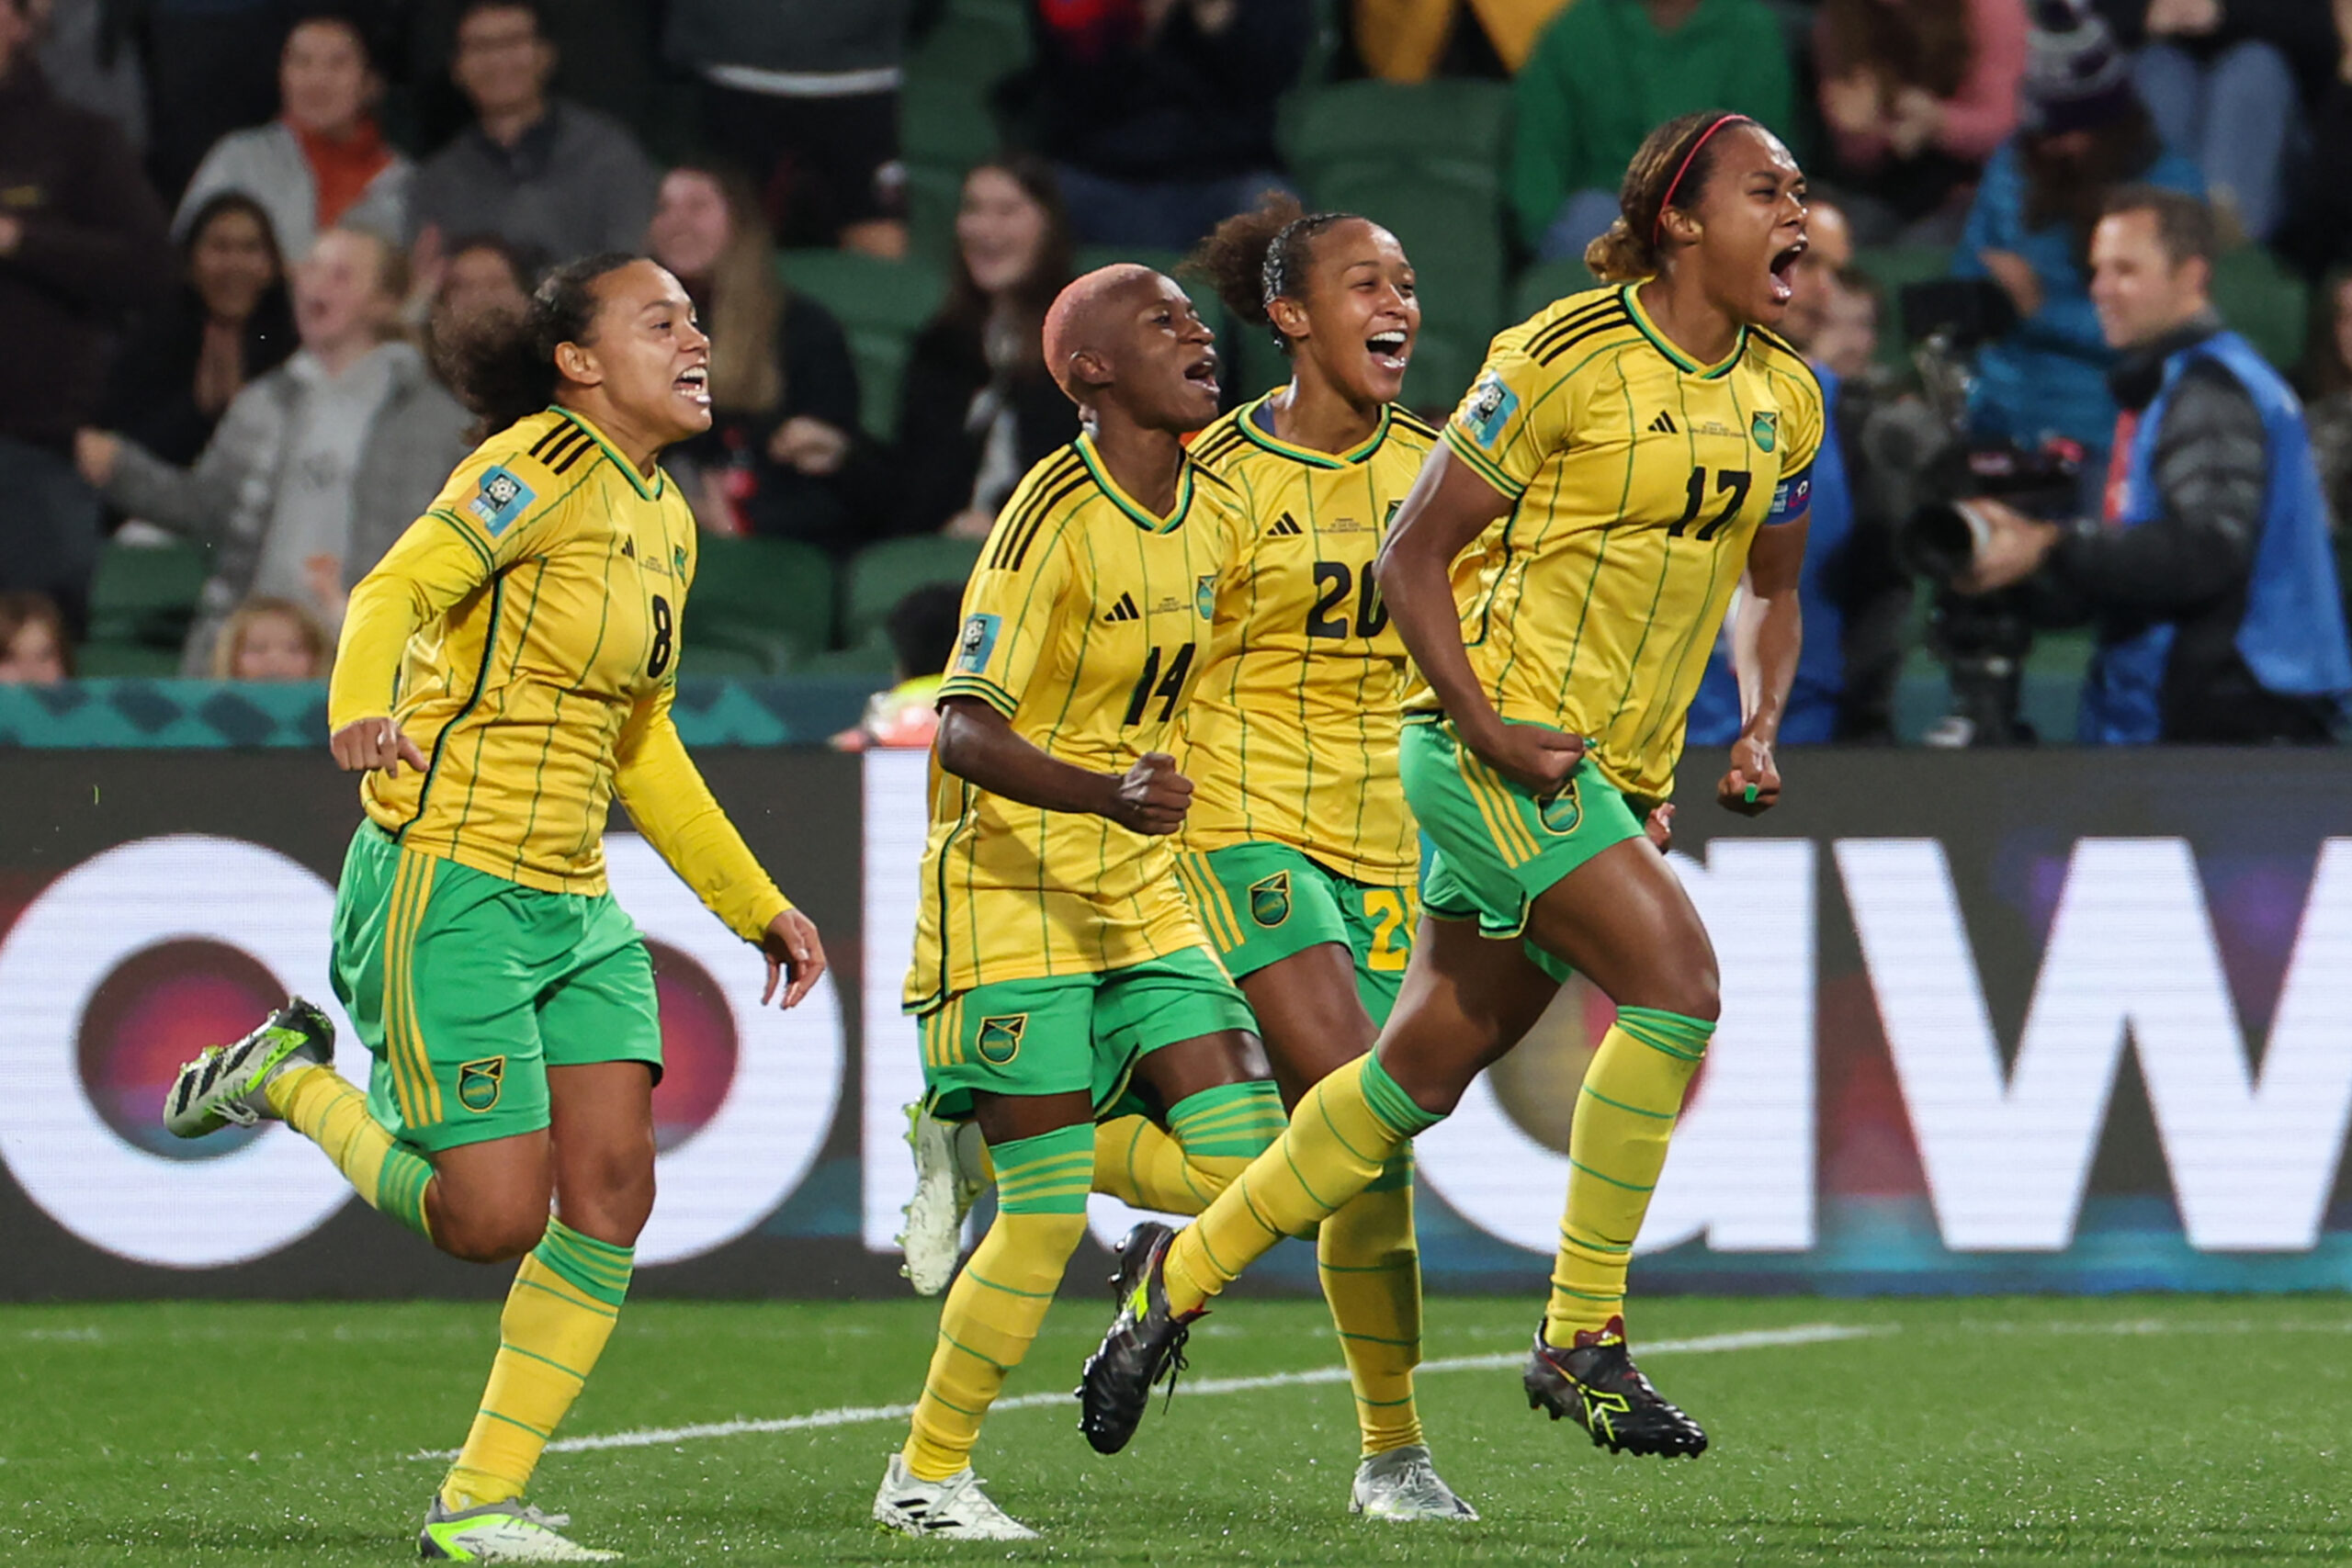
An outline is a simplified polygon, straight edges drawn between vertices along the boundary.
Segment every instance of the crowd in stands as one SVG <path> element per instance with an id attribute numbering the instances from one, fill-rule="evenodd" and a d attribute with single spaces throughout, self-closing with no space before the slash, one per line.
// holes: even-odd
<path id="1" fill-rule="evenodd" d="M 2090 503 L 2116 442 L 2115 360 L 2090 294 L 2089 234 L 2115 188 L 2143 184 L 2202 195 L 2243 269 L 2311 303 L 2294 372 L 2333 515 L 2352 513 L 2352 0 L 0 0 L 0 681 L 65 678 L 93 630 L 93 576 L 130 549 L 202 551 L 175 668 L 230 679 L 310 678 L 330 655 L 345 593 L 437 490 L 469 434 L 437 357 L 481 313 L 516 309 L 549 265 L 597 250 L 647 252 L 684 282 L 713 337 L 713 429 L 665 459 L 710 536 L 784 543 L 844 600 L 820 631 L 758 653 L 770 669 L 893 669 L 881 611 L 849 609 L 879 551 L 931 540 L 933 579 L 954 578 L 1022 473 L 1077 429 L 1039 355 L 1044 310 L 1074 273 L 1116 254 L 1163 264 L 1271 187 L 1362 209 L 1396 228 L 1420 265 L 1429 321 L 1409 400 L 1442 412 L 1506 320 L 1584 283 L 1579 258 L 1613 217 L 1624 164 L 1652 125 L 1708 105 L 1756 116 L 1797 148 L 1820 201 L 1789 334 L 1840 388 L 1850 503 L 1806 675 L 1842 694 L 1824 739 L 1883 739 L 1918 609 L 1892 549 L 1860 423 L 1905 394 L 1903 285 L 1931 276 L 1983 281 L 2000 304 L 1975 325 L 1968 420 L 1979 440 L 2072 444 Z M 1236 397 L 1273 373 L 1227 333 Z"/>

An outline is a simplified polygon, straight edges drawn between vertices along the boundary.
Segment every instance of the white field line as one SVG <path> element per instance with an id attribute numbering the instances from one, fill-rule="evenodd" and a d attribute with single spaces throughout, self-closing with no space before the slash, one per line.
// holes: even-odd
<path id="1" fill-rule="evenodd" d="M 571 1452 L 672 1445 L 693 1440 L 905 1421 L 914 1413 L 912 1404 L 842 1407 L 780 1418 L 747 1419 L 562 1438 L 548 1444 L 548 1452 Z M 1683 1353 L 1697 1354 L 1804 1345 L 1895 1333 L 1895 1326 L 1814 1324 L 1645 1343 L 1642 1357 Z M 1295 1371 L 1248 1377 L 1184 1380 L 1181 1389 L 1185 1397 L 1245 1393 L 1290 1386 L 1344 1383 L 1349 1375 L 1344 1366 L 1332 1365 Z M 1422 1362 L 1416 1374 L 1498 1370 L 1521 1365 L 1527 1353 L 1523 1351 L 1442 1359 Z M 1018 1409 L 1074 1406 L 1071 1393 L 1038 1393 L 1000 1400 L 991 1406 L 991 1414 Z M 454 1459 L 456 1450 L 414 1454 L 417 1460 Z"/>

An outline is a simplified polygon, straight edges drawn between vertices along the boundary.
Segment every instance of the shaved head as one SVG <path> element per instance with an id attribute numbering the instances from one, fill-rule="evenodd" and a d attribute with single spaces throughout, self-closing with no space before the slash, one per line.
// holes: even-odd
<path id="1" fill-rule="evenodd" d="M 1042 328 L 1044 364 L 1066 395 L 1083 407 L 1087 403 L 1086 384 L 1074 378 L 1073 359 L 1082 351 L 1106 351 L 1123 323 L 1118 313 L 1110 308 L 1133 288 L 1157 285 L 1161 275 L 1140 264 L 1118 263 L 1085 274 L 1066 286 L 1050 307 Z"/>

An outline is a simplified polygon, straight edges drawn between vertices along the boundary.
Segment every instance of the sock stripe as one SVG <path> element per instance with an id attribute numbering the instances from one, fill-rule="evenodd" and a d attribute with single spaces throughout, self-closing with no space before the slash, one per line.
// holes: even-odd
<path id="1" fill-rule="evenodd" d="M 1627 1182 L 1570 1159 L 1572 1168 L 1615 1187 L 1630 1191 L 1649 1192 L 1654 1190 L 1654 1184 L 1648 1185 Z"/>
<path id="2" fill-rule="evenodd" d="M 1597 1238 L 1589 1238 L 1577 1235 L 1564 1223 L 1559 1231 L 1564 1245 L 1591 1251 L 1621 1255 L 1630 1254 L 1633 1248 L 1631 1244 L 1618 1244 Z"/>
<path id="3" fill-rule="evenodd" d="M 939 1339 L 957 1351 L 978 1360 L 1001 1372 L 1010 1373 L 1010 1366 L 967 1346 L 949 1335 L 944 1329 L 939 1332 Z"/>
<path id="4" fill-rule="evenodd" d="M 1369 1109 L 1388 1130 L 1401 1138 L 1409 1138 L 1444 1120 L 1420 1108 L 1386 1071 L 1375 1052 L 1365 1056 L 1358 1079 Z"/>
<path id="5" fill-rule="evenodd" d="M 514 1288 L 537 1291 L 554 1297 L 569 1305 L 609 1318 L 617 1319 L 618 1312 L 600 1305 L 573 1292 L 554 1288 L 537 1281 L 518 1277 Z"/>
<path id="6" fill-rule="evenodd" d="M 1316 1206 L 1329 1212 L 1337 1206 L 1326 1202 L 1306 1180 L 1286 1142 L 1281 1145 L 1284 1162 L 1300 1189 Z"/>
<path id="7" fill-rule="evenodd" d="M 1344 1274 L 1374 1274 L 1396 1272 L 1418 1272 L 1419 1266 L 1418 1254 L 1414 1253 L 1388 1261 L 1360 1265 L 1345 1265 L 1318 1260 L 1318 1268 L 1322 1272 Z"/>
<path id="8" fill-rule="evenodd" d="M 1341 1339 L 1414 1349 L 1418 1349 L 1421 1342 L 1419 1338 L 1397 1338 L 1361 1333 L 1341 1329 L 1337 1332 Z"/>
<path id="9" fill-rule="evenodd" d="M 1646 1118 L 1671 1122 L 1677 1119 L 1679 1111 L 1657 1111 L 1632 1105 L 1607 1096 L 1586 1085 L 1581 1087 L 1580 1092 L 1615 1109 Z"/>
<path id="10" fill-rule="evenodd" d="M 1578 1290 L 1555 1282 L 1550 1288 L 1556 1294 L 1563 1294 L 1584 1300 L 1599 1302 L 1613 1302 L 1623 1299 L 1617 1294 L 1598 1294 Z"/>
<path id="11" fill-rule="evenodd" d="M 502 1354 L 510 1354 L 536 1361 L 584 1383 L 586 1377 L 585 1373 L 567 1366 L 546 1356 L 522 1348 L 502 1338 L 500 1348 Z"/>
<path id="12" fill-rule="evenodd" d="M 1003 1293 L 1022 1298 L 1050 1300 L 1055 1292 L 1049 1290 L 1041 1292 L 1023 1290 L 990 1280 L 967 1265 L 963 1275 L 971 1279 L 978 1284 Z"/>
<path id="13" fill-rule="evenodd" d="M 588 1239 L 561 1227 L 560 1221 L 550 1221 L 548 1232 L 526 1258 L 526 1271 L 533 1265 L 557 1278 L 590 1300 L 616 1312 L 625 1298 L 632 1269 L 614 1266 L 611 1244 L 599 1244 L 605 1255 L 599 1258 L 579 1244 Z"/>
<path id="14" fill-rule="evenodd" d="M 477 1416 L 516 1427 L 537 1438 L 543 1443 L 550 1438 L 552 1434 L 489 1408 L 478 1408 Z"/>
<path id="15" fill-rule="evenodd" d="M 1372 1157 L 1355 1147 L 1337 1125 L 1329 1112 L 1326 1098 L 1318 1088 L 1314 1097 L 1317 1113 L 1334 1139 L 1351 1155 L 1360 1161 L 1367 1161 Z M 1374 1107 L 1375 1118 L 1379 1114 Z"/>

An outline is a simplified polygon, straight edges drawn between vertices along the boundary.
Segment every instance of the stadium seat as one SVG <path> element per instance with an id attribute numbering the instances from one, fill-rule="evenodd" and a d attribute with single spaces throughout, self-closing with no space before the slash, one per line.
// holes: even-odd
<path id="1" fill-rule="evenodd" d="M 699 541 L 700 555 L 686 635 L 687 643 L 757 653 L 772 674 L 829 646 L 832 627 L 834 572 L 831 559 L 816 547 L 792 541 L 704 535 Z"/>
<path id="2" fill-rule="evenodd" d="M 1319 175 L 1335 164 L 1363 163 L 1413 164 L 1452 181 L 1498 197 L 1507 150 L 1511 90 L 1502 84 L 1470 80 L 1442 79 L 1409 85 L 1370 80 L 1345 83 L 1298 96 L 1285 105 L 1279 136 L 1289 164 L 1322 200 Z"/>
<path id="3" fill-rule="evenodd" d="M 801 290 L 831 310 L 842 322 L 860 377 L 862 420 L 868 431 L 887 439 L 895 417 L 899 378 L 911 337 L 933 314 L 945 292 L 944 274 L 922 261 L 891 262 L 848 251 L 806 249 L 781 252 L 777 265 L 787 288 Z"/>
<path id="4" fill-rule="evenodd" d="M 2308 320 L 2308 288 L 2304 280 L 2284 268 L 2267 250 L 2251 244 L 2223 254 L 2215 268 L 2212 291 L 2215 305 L 2225 323 L 2247 338 L 2275 367 L 2291 373 L 2301 357 Z"/>
<path id="5" fill-rule="evenodd" d="M 1580 259 L 1563 259 L 1532 263 L 1520 276 L 1513 288 L 1511 313 L 1514 321 L 1524 321 L 1558 299 L 1596 287 L 1596 281 Z"/>
<path id="6" fill-rule="evenodd" d="M 1185 253 L 1136 245 L 1091 245 L 1079 247 L 1072 259 L 1077 272 L 1082 274 L 1104 266 L 1123 263 L 1136 263 L 1174 276 L 1185 259 Z"/>
<path id="7" fill-rule="evenodd" d="M 1950 276 L 1952 251 L 1943 246 L 1893 246 L 1858 249 L 1852 265 L 1873 279 L 1883 292 L 1879 318 L 1877 360 L 1883 366 L 1898 369 L 1907 367 L 1909 361 L 1901 310 L 1900 291 L 1904 286 Z"/>
<path id="8" fill-rule="evenodd" d="M 137 644 L 93 640 L 75 649 L 74 670 L 78 678 L 123 678 L 168 679 L 179 675 L 183 658 L 180 648 L 165 649 Z"/>
<path id="9" fill-rule="evenodd" d="M 93 642 L 172 651 L 174 668 L 192 621 L 209 570 L 205 549 L 194 544 L 173 541 L 150 545 L 112 542 L 103 550 L 92 586 L 89 608 L 89 637 Z"/>
<path id="10" fill-rule="evenodd" d="M 794 663 L 793 673 L 797 676 L 854 675 L 879 677 L 886 684 L 895 669 L 893 650 L 877 627 L 854 646 L 816 654 Z"/>
<path id="11" fill-rule="evenodd" d="M 983 541 L 929 535 L 884 541 L 866 547 L 849 562 L 842 602 L 842 642 L 854 649 L 879 626 L 899 601 L 916 588 L 943 583 L 962 588 L 979 555 Z"/>

